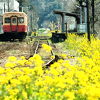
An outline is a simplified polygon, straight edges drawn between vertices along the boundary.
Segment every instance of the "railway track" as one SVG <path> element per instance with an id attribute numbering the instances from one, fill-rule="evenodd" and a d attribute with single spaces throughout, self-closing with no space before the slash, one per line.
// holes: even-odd
<path id="1" fill-rule="evenodd" d="M 31 57 L 35 55 L 35 54 L 39 54 L 40 53 L 42 48 L 42 44 L 46 44 L 50 46 L 51 46 L 51 43 L 49 41 L 49 37 L 45 36 L 38 36 L 34 38 L 34 42 L 31 47 L 30 50 L 30 56 L 28 57 Z M 43 61 L 45 61 L 45 66 L 49 67 L 47 66 L 49 66 L 58 60 L 60 58 L 56 55 L 55 55 L 53 50 L 51 50 L 51 52 L 45 56 L 43 54 L 42 57 Z M 54 58 L 52 59 L 49 58 L 52 56 L 54 56 Z M 53 48 L 55 47 L 56 49 L 56 46 L 52 44 Z M 32 36 L 31 39 L 32 41 Z M 43 58 L 43 56 L 44 56 L 44 57 Z"/>
<path id="2" fill-rule="evenodd" d="M 43 36 L 39 37 L 41 36 L 37 37 L 39 36 L 35 37 L 31 37 L 31 40 L 34 39 L 33 43 L 30 49 L 30 56 L 34 56 L 32 55 L 39 53 L 39 49 L 42 48 L 42 44 L 44 43 L 45 44 L 50 45 L 48 38 Z"/>
<path id="3" fill-rule="evenodd" d="M 50 42 L 50 40 L 48 36 L 37 36 L 33 37 L 26 39 L 22 42 L 20 42 L 16 40 L 16 42 L 5 42 L 0 44 L 1 48 L 0 49 L 0 53 L 1 61 L 3 57 L 4 61 L 5 62 L 7 58 L 7 57 L 12 56 L 18 57 L 23 56 L 25 56 L 26 59 L 30 59 L 29 58 L 34 56 L 34 54 L 39 54 L 42 58 L 42 59 L 45 63 L 44 67 L 45 66 L 50 66 L 50 64 L 52 64 L 56 61 L 58 60 L 58 56 L 57 55 L 56 56 L 54 52 L 56 48 L 56 46 Z M 52 51 L 47 54 L 44 50 L 43 52 L 42 50 L 42 44 L 46 44 L 52 47 L 53 49 Z M 53 57 L 51 60 L 51 56 L 55 56 L 54 60 Z M 14 54 L 12 53 L 15 52 Z M 42 51 L 42 53 L 40 52 Z M 45 53 L 45 57 L 44 55 Z"/>

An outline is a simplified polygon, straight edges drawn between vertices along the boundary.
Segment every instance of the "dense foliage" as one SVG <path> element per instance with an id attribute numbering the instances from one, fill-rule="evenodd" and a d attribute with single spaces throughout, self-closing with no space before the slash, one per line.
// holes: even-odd
<path id="1" fill-rule="evenodd" d="M 80 2 L 78 1 L 87 1 L 85 0 L 18 0 L 16 1 L 21 1 L 23 2 L 22 5 L 25 9 L 25 7 L 27 8 L 28 6 L 28 11 L 25 11 L 29 13 L 28 14 L 29 18 L 32 17 L 32 21 L 29 21 L 33 23 L 32 24 L 33 28 L 37 28 L 38 26 L 41 27 L 48 27 L 48 24 L 50 24 L 50 22 L 54 21 L 54 22 L 60 20 L 57 15 L 57 18 L 55 14 L 53 14 L 53 10 L 57 9 L 58 10 L 62 10 L 72 13 L 70 12 L 75 12 L 79 14 L 80 14 Z M 94 24 L 95 28 L 95 33 L 98 33 L 100 36 L 99 32 L 100 33 L 99 27 L 100 25 L 100 16 L 99 18 L 100 12 L 100 0 L 94 0 L 94 8 L 95 8 L 94 10 L 95 16 L 94 20 L 95 26 Z M 89 2 L 89 9 L 90 19 L 89 19 L 91 24 L 90 27 L 93 28 L 92 17 L 93 17 L 91 11 L 92 13 L 92 6 L 91 8 L 92 2 L 93 0 L 88 0 Z M 73 19 L 69 17 L 67 21 L 67 23 L 71 23 L 72 20 L 73 22 Z M 57 19 L 58 17 L 58 20 Z"/>

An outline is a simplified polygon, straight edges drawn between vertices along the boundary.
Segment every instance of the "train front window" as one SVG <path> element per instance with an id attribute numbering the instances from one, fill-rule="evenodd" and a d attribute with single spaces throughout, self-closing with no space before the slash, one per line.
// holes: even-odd
<path id="1" fill-rule="evenodd" d="M 19 17 L 18 19 L 18 23 L 24 23 L 24 18 L 23 17 Z"/>
<path id="2" fill-rule="evenodd" d="M 5 19 L 5 23 L 10 23 L 11 21 L 12 20 L 8 17 L 6 18 Z"/>
<path id="3" fill-rule="evenodd" d="M 17 19 L 16 18 L 12 18 L 12 23 L 17 23 Z"/>

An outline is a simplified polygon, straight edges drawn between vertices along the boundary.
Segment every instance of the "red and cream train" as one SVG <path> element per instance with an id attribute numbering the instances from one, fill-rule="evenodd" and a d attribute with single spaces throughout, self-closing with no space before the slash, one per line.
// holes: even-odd
<path id="1" fill-rule="evenodd" d="M 6 38 L 13 39 L 22 39 L 26 37 L 28 31 L 28 27 L 27 16 L 24 12 L 6 12 L 3 16 L 3 31 L 6 37 Z"/>

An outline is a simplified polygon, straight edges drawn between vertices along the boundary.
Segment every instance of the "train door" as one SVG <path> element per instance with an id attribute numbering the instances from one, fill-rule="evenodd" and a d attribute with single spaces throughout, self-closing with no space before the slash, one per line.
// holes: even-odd
<path id="1" fill-rule="evenodd" d="M 18 28 L 18 18 L 16 17 L 11 17 L 11 32 L 17 32 Z"/>

